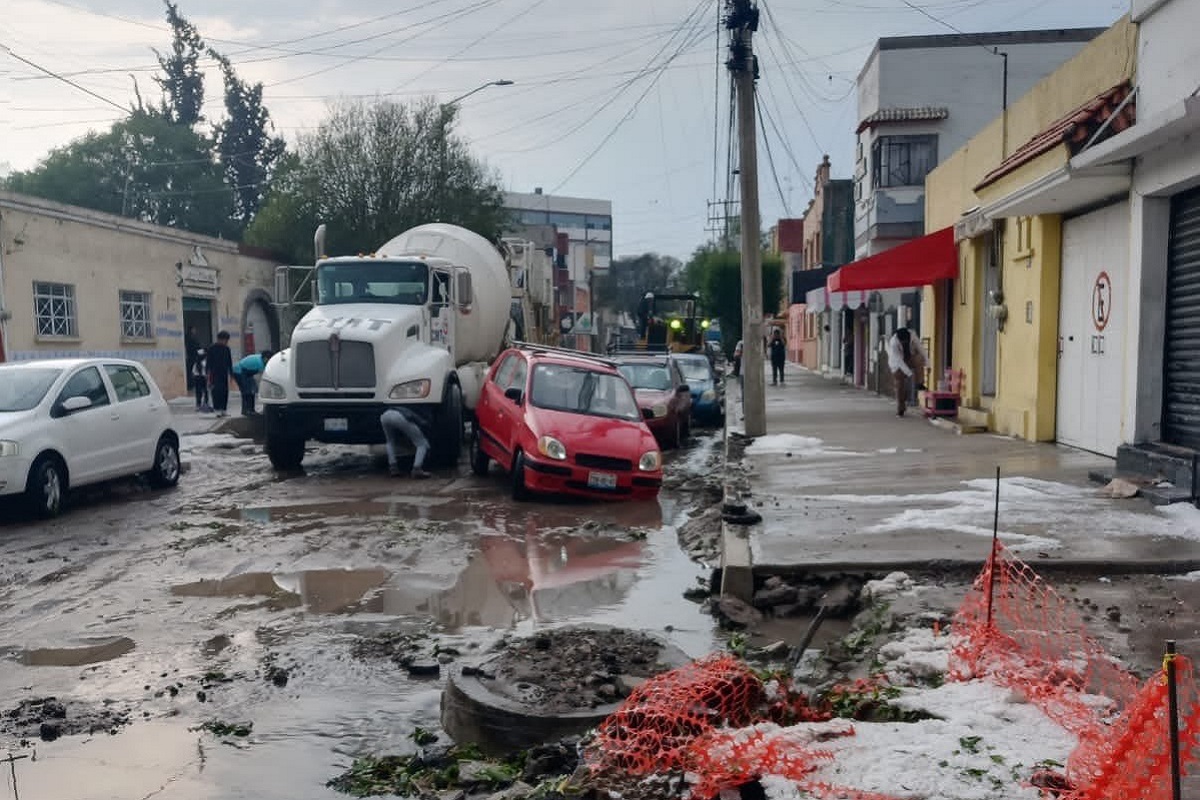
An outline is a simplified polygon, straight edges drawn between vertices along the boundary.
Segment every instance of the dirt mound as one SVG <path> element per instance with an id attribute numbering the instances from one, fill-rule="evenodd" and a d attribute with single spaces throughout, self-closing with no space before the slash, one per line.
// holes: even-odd
<path id="1" fill-rule="evenodd" d="M 63 736 L 102 733 L 117 734 L 130 720 L 129 712 L 110 707 L 96 709 L 80 704 L 59 701 L 55 696 L 26 700 L 0 715 L 0 734 L 22 740 L 40 739 L 44 741 L 53 741 Z"/>
<path id="2" fill-rule="evenodd" d="M 645 679 L 670 668 L 659 661 L 664 645 L 648 635 L 632 631 L 567 628 L 543 632 L 527 638 L 504 640 L 500 655 L 488 662 L 485 669 L 509 684 L 536 686 L 539 709 L 545 712 L 562 712 L 599 707 L 624 698 Z"/>

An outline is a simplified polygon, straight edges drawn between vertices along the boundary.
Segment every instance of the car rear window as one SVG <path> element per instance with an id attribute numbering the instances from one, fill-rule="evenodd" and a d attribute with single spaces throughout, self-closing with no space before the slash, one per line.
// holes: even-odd
<path id="1" fill-rule="evenodd" d="M 670 390 L 672 384 L 670 374 L 666 366 L 657 364 L 631 363 L 619 365 L 619 370 L 635 389 L 646 389 L 664 391 Z"/>

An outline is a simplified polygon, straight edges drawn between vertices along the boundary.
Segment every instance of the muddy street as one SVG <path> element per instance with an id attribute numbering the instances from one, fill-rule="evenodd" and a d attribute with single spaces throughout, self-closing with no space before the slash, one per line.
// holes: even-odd
<path id="1" fill-rule="evenodd" d="M 611 624 L 654 632 L 693 657 L 715 647 L 714 622 L 682 595 L 709 571 L 681 550 L 675 533 L 704 500 L 697 488 L 716 478 L 717 436 L 709 432 L 669 456 L 667 485 L 657 502 L 608 504 L 553 502 L 514 505 L 502 473 L 476 479 L 465 466 L 423 482 L 388 478 L 385 465 L 361 448 L 326 448 L 310 456 L 303 476 L 277 476 L 252 441 L 219 434 L 186 435 L 181 446 L 188 470 L 176 491 L 160 492 L 123 484 L 80 495 L 66 515 L 50 523 L 33 522 L 5 507 L 0 535 L 0 751 L 26 757 L 15 763 L 19 797 L 337 797 L 325 784 L 363 752 L 411 753 L 417 729 L 437 729 L 442 680 L 453 662 L 484 651 L 503 635 L 570 623 Z"/>

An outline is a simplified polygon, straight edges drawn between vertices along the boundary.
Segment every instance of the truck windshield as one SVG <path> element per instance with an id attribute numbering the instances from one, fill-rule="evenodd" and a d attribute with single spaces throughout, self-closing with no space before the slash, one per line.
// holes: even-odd
<path id="1" fill-rule="evenodd" d="M 372 261 L 338 262 L 321 264 L 317 269 L 318 295 L 317 304 L 322 305 L 361 303 L 382 303 L 412 305 L 423 305 L 427 299 L 428 289 L 428 268 L 423 262 L 371 260 Z"/>
<path id="2" fill-rule="evenodd" d="M 540 364 L 535 367 L 531 389 L 531 403 L 537 407 L 580 414 L 618 418 L 632 421 L 640 419 L 638 408 L 627 383 L 617 375 L 555 364 Z"/>

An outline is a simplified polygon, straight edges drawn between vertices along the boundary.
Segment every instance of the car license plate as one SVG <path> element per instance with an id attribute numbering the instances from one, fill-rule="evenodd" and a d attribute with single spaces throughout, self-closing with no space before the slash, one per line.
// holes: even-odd
<path id="1" fill-rule="evenodd" d="M 328 432 L 343 432 L 348 431 L 348 418 L 326 418 L 324 421 L 324 430 Z"/>
<path id="2" fill-rule="evenodd" d="M 591 472 L 588 477 L 588 485 L 590 488 L 603 489 L 615 489 L 617 485 L 617 475 L 609 473 L 601 473 Z"/>

